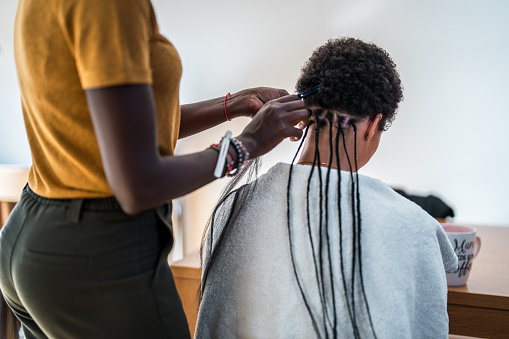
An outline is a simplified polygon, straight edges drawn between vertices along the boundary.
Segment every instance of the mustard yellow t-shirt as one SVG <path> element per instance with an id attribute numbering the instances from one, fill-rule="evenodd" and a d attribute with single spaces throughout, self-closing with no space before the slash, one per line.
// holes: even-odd
<path id="1" fill-rule="evenodd" d="M 39 195 L 51 198 L 87 198 L 111 196 L 112 192 L 107 183 L 83 89 L 128 84 L 152 84 L 156 104 L 160 153 L 164 155 L 173 155 L 180 125 L 179 84 L 182 71 L 179 56 L 173 45 L 160 34 L 153 9 L 150 0 L 19 0 L 15 25 L 15 57 L 21 94 L 22 106 L 33 162 L 29 176 L 29 186 Z"/>

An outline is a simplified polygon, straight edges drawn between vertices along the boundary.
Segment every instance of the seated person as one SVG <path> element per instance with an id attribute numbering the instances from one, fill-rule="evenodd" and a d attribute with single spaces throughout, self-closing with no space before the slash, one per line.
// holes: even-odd
<path id="1" fill-rule="evenodd" d="M 197 324 L 196 338 L 448 338 L 448 328 L 446 272 L 457 268 L 457 259 L 444 231 L 439 223 L 418 206 L 400 195 L 379 180 L 358 174 L 358 170 L 368 162 L 377 149 L 382 133 L 391 124 L 402 95 L 400 80 L 391 57 L 382 48 L 351 38 L 343 38 L 329 41 L 315 51 L 304 67 L 296 86 L 298 91 L 306 92 L 304 100 L 310 112 L 310 121 L 298 151 L 300 157 L 297 164 L 278 163 L 258 179 L 226 194 L 214 212 L 206 238 L 204 253 L 200 311 Z"/>

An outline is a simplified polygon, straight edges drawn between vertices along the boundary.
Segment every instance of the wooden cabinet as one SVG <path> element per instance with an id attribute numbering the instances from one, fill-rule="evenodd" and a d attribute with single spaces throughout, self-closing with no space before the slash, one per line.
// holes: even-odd
<path id="1" fill-rule="evenodd" d="M 16 204 L 17 203 L 11 202 L 6 202 L 0 201 L 0 229 L 1 229 L 7 220 L 8 217 L 10 213 Z"/>
<path id="2" fill-rule="evenodd" d="M 194 338 L 194 334 L 197 320 L 199 303 L 199 294 L 201 279 L 201 272 L 199 256 L 199 252 L 195 251 L 187 255 L 181 260 L 170 265 L 173 273 L 176 286 L 180 296 L 189 326 L 192 338 Z"/>
<path id="3" fill-rule="evenodd" d="M 27 182 L 28 178 L 28 169 L 23 167 L 8 165 L 0 165 L 0 229 L 4 225 L 10 213 L 19 199 L 23 189 Z"/>

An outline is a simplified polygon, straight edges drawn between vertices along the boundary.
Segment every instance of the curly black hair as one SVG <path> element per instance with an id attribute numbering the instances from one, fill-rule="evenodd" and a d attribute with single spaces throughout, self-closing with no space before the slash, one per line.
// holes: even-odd
<path id="1" fill-rule="evenodd" d="M 394 62 L 387 52 L 378 46 L 353 38 L 330 39 L 325 44 L 315 50 L 304 66 L 296 85 L 296 91 L 301 92 L 306 91 L 319 84 L 323 85 L 318 91 L 304 100 L 307 106 L 316 106 L 326 110 L 332 110 L 342 112 L 355 117 L 374 119 L 380 112 L 383 117 L 379 124 L 380 130 L 386 130 L 391 124 L 395 117 L 398 104 L 403 98 L 401 82 Z"/>

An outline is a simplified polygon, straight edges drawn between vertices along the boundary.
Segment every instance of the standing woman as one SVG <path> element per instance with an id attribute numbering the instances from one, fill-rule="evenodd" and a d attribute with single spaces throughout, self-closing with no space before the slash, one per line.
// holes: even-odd
<path id="1" fill-rule="evenodd" d="M 294 127 L 300 120 L 307 124 L 309 114 L 300 98 L 285 91 L 266 88 L 244 90 L 231 96 L 188 105 L 179 106 L 180 59 L 173 45 L 160 34 L 150 0 L 20 0 L 15 25 L 15 53 L 25 122 L 33 159 L 28 183 L 18 204 L 4 228 L 0 241 L 0 280 L 4 298 L 20 321 L 26 338 L 189 338 L 188 326 L 167 260 L 173 241 L 171 230 L 171 199 L 184 195 L 214 180 L 214 172 L 220 146 L 214 146 L 198 153 L 173 157 L 177 139 L 191 135 L 238 116 L 254 117 L 243 132 L 229 144 L 222 175 L 236 173 L 248 157 L 255 158 L 269 151 L 286 137 L 300 138 L 302 131 Z"/>

